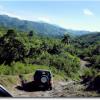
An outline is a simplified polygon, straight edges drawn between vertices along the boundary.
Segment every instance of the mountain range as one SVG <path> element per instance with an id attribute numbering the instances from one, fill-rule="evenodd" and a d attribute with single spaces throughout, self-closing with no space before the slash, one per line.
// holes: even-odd
<path id="1" fill-rule="evenodd" d="M 31 30 L 34 30 L 41 35 L 57 36 L 63 36 L 65 34 L 69 34 L 73 36 L 78 36 L 90 33 L 89 31 L 79 31 L 70 29 L 66 29 L 59 26 L 43 22 L 30 21 L 26 20 L 21 20 L 17 18 L 11 17 L 7 15 L 0 15 L 0 26 L 2 26 L 8 28 L 12 28 L 17 29 L 21 31 L 28 32 Z"/>

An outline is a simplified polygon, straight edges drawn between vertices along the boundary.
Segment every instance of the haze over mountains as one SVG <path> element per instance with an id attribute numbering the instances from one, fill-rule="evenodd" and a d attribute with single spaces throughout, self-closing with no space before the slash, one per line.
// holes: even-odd
<path id="1" fill-rule="evenodd" d="M 79 31 L 70 29 L 66 29 L 58 26 L 57 25 L 53 25 L 48 23 L 42 22 L 38 22 L 25 20 L 21 20 L 17 18 L 11 17 L 7 15 L 0 15 L 0 26 L 6 27 L 9 28 L 13 28 L 18 29 L 18 30 L 27 32 L 31 30 L 34 30 L 38 33 L 42 35 L 57 36 L 61 36 L 65 34 L 66 33 L 67 33 L 73 36 L 78 36 L 90 33 L 89 31 Z"/>

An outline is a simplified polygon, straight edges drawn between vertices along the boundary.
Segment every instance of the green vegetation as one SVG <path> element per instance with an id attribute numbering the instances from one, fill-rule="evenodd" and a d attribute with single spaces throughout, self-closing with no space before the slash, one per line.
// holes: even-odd
<path id="1" fill-rule="evenodd" d="M 61 79 L 63 80 L 64 79 L 66 80 L 70 78 L 74 80 L 75 78 L 75 80 L 79 79 L 80 67 L 80 59 L 82 59 L 88 61 L 90 64 L 83 71 L 82 69 L 83 80 L 89 85 L 86 87 L 90 87 L 94 86 L 95 80 L 99 80 L 100 79 L 99 75 L 100 71 L 100 33 L 90 34 L 79 37 L 74 38 L 71 36 L 70 36 L 67 34 L 61 37 L 57 38 L 47 36 L 39 35 L 35 30 L 31 30 L 28 32 L 23 32 L 16 29 L 8 29 L 4 27 L 0 27 L 0 76 L 11 75 L 19 76 L 17 75 L 22 74 L 26 75 L 29 74 L 33 74 L 36 69 L 44 69 L 51 70 L 52 72 L 55 76 L 54 78 L 58 80 Z M 1 78 L 0 82 L 2 83 L 3 80 Z M 12 78 L 10 81 L 13 82 L 14 82 Z M 4 80 L 9 80 L 8 78 Z M 29 76 L 25 76 L 28 77 L 29 79 Z"/>
<path id="2" fill-rule="evenodd" d="M 54 76 L 54 79 L 59 80 L 66 80 L 70 79 L 75 80 L 83 79 L 83 83 L 87 86 L 87 90 L 94 90 L 98 92 L 100 92 L 100 32 L 97 32 L 85 35 L 75 37 L 74 38 L 72 34 L 78 32 L 76 31 L 66 30 L 57 26 L 55 26 L 45 23 L 41 23 L 26 21 L 19 20 L 14 18 L 11 18 L 7 16 L 0 16 L 0 68 L 0 84 L 9 87 L 9 85 L 15 84 L 19 81 L 20 82 L 18 75 L 23 74 L 27 80 L 32 80 L 34 72 L 38 69 L 42 69 L 51 70 Z M 85 65 L 85 67 L 81 69 L 80 59 L 85 61 L 89 63 L 88 65 Z M 81 33 L 86 31 L 80 31 L 80 32 L 76 34 L 83 34 Z M 73 33 L 66 33 L 68 31 Z"/>
<path id="3" fill-rule="evenodd" d="M 10 30 L 9 29 L 5 35 L 2 31 L 2 34 L 4 35 L 1 35 L 0 40 L 0 75 L 13 75 L 26 74 L 34 72 L 34 70 L 39 69 L 37 68 L 42 69 L 42 68 L 51 70 L 55 73 L 54 74 L 63 76 L 66 80 L 69 76 L 71 78 L 75 77 L 75 75 L 80 68 L 80 62 L 79 58 L 75 55 L 72 55 L 68 50 L 67 52 L 67 48 L 71 46 L 70 42 L 70 37 L 66 35 L 60 39 L 53 38 L 49 37 L 42 36 L 38 36 L 36 32 L 35 31 L 31 31 L 27 33 L 23 32 L 15 31 L 11 29 Z"/>
<path id="4" fill-rule="evenodd" d="M 74 51 L 77 55 L 79 57 L 84 60 L 89 62 L 90 64 L 87 65 L 87 69 L 86 67 L 85 70 L 82 72 L 84 73 L 83 78 L 84 83 L 87 85 L 87 89 L 89 90 L 93 90 L 100 91 L 99 87 L 100 89 L 99 83 L 100 85 L 100 33 L 93 33 L 95 34 L 90 34 L 82 36 L 81 37 L 76 40 L 78 41 L 74 40 L 75 41 L 77 42 L 74 43 L 74 47 L 75 47 L 79 50 L 75 51 Z"/>

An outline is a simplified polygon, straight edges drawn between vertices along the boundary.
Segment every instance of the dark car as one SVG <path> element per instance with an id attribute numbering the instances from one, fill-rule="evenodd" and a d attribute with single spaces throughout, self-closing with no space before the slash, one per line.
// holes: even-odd
<path id="1" fill-rule="evenodd" d="M 1 84 L 0 87 L 0 97 L 12 97 L 12 96 Z"/>
<path id="2" fill-rule="evenodd" d="M 45 89 L 52 90 L 52 76 L 50 71 L 46 70 L 36 70 L 35 74 L 34 75 L 34 81 L 37 87 Z"/>

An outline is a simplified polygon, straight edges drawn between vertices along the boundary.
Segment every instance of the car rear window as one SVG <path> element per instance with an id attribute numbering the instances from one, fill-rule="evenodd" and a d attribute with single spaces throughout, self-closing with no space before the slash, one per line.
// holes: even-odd
<path id="1" fill-rule="evenodd" d="M 51 77 L 51 75 L 49 71 L 37 71 L 36 70 L 35 75 L 39 76 L 44 75 L 49 75 L 47 76 Z"/>

